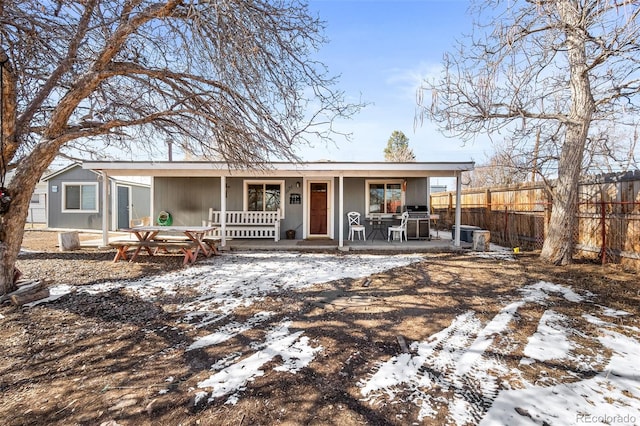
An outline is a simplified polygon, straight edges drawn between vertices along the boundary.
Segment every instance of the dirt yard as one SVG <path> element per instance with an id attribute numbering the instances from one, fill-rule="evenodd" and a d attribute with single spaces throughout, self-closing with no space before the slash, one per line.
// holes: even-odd
<path id="1" fill-rule="evenodd" d="M 640 281 L 637 275 L 611 265 L 579 264 L 564 268 L 542 265 L 533 254 L 482 256 L 472 253 L 420 254 L 255 254 L 227 253 L 183 269 L 180 256 L 141 257 L 139 263 L 113 263 L 110 249 L 58 253 L 55 233 L 27 231 L 23 247 L 34 251 L 22 253 L 17 264 L 25 278 L 48 278 L 53 293 L 61 297 L 35 306 L 0 306 L 0 417 L 3 425 L 330 425 L 478 424 L 492 419 L 533 424 L 579 424 L 581 416 L 616 415 L 638 414 L 640 382 L 636 369 L 618 377 L 616 372 L 624 353 L 633 358 L 640 325 Z M 576 402 L 571 394 L 580 386 L 593 390 L 584 406 L 593 408 L 557 414 Z M 506 402 L 517 392 L 535 392 L 542 400 L 536 402 L 525 394 L 515 406 Z M 560 393 L 547 405 L 545 392 Z M 369 272 L 349 277 L 351 270 Z M 342 278 L 325 280 L 334 276 L 344 269 Z"/>

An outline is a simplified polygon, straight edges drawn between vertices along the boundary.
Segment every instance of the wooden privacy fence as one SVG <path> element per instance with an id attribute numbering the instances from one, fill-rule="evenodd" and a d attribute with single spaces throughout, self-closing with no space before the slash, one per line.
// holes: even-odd
<path id="1" fill-rule="evenodd" d="M 623 175 L 613 175 L 599 176 L 580 185 L 580 199 L 575 214 L 579 220 L 575 236 L 575 244 L 581 255 L 599 260 L 603 263 L 614 262 L 626 264 L 635 268 L 640 268 L 640 172 Z M 519 247 L 524 250 L 536 250 L 542 248 L 551 211 L 550 199 L 542 184 L 529 183 L 496 188 L 481 188 L 464 190 L 461 195 L 461 224 L 481 227 L 490 230 L 492 242 L 507 247 Z M 441 215 L 437 225 L 451 231 L 455 215 L 455 192 L 431 193 L 431 212 Z"/>

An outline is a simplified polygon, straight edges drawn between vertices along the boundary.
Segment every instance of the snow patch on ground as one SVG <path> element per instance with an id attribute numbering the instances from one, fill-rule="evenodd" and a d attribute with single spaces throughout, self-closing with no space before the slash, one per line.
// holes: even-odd
<path id="1" fill-rule="evenodd" d="M 555 359 L 561 359 L 567 357 L 572 346 L 571 342 L 567 334 L 568 330 L 565 325 L 569 321 L 565 316 L 552 310 L 546 310 L 539 322 L 537 331 L 528 339 L 528 343 L 524 350 L 524 355 L 538 361 L 545 361 Z"/>
<path id="2" fill-rule="evenodd" d="M 630 317 L 630 313 L 591 303 L 592 294 L 578 294 L 569 287 L 542 281 L 521 288 L 517 297 L 506 301 L 496 316 L 487 322 L 472 310 L 455 317 L 449 326 L 424 340 L 410 344 L 411 353 L 403 353 L 371 366 L 371 374 L 357 383 L 364 400 L 372 404 L 395 402 L 415 404 L 418 409 L 418 422 L 447 413 L 448 424 L 570 424 L 589 423 L 612 424 L 638 424 L 640 418 L 640 343 L 636 337 L 640 332 L 637 327 L 615 324 L 607 320 Z M 264 297 L 342 278 L 359 278 L 420 261 L 423 255 L 345 255 L 287 252 L 236 252 L 203 261 L 180 271 L 128 281 L 116 281 L 78 288 L 63 285 L 50 288 L 51 297 L 38 303 L 49 301 L 75 290 L 96 294 L 121 287 L 148 301 L 188 289 L 196 296 L 176 308 L 183 316 L 183 321 L 195 330 L 221 323 L 214 331 L 196 339 L 187 350 L 207 350 L 253 328 L 265 328 L 264 337 L 241 352 L 228 353 L 211 365 L 208 377 L 201 380 L 193 391 L 196 405 L 224 397 L 227 404 L 235 404 L 248 384 L 266 373 L 265 365 L 277 359 L 273 371 L 294 374 L 311 363 L 322 349 L 300 331 L 290 331 L 291 320 L 283 320 L 267 328 L 274 313 L 261 312 L 243 321 L 233 319 L 236 308 L 252 305 Z M 512 357 L 509 332 L 521 309 L 531 305 L 544 308 L 535 331 L 522 345 L 524 356 L 518 368 L 508 368 L 505 359 Z M 525 370 L 547 362 L 580 367 L 565 380 L 529 382 L 523 379 Z M 570 320 L 555 307 L 559 297 L 563 303 L 579 303 L 585 314 Z M 607 349 L 591 355 L 573 353 L 576 343 L 571 339 L 578 335 L 594 346 Z M 509 259 L 511 252 L 502 251 L 496 254 L 474 253 L 477 257 L 493 256 L 496 260 Z M 576 321 L 598 330 L 590 335 L 576 327 Z M 515 377 L 518 387 L 505 382 L 504 376 Z"/>
<path id="3" fill-rule="evenodd" d="M 502 389 L 499 384 L 500 376 L 507 372 L 517 377 L 521 376 L 521 371 L 508 371 L 499 347 L 491 347 L 496 337 L 507 337 L 508 327 L 523 306 L 530 303 L 546 306 L 550 297 L 555 295 L 574 303 L 585 303 L 585 297 L 564 286 L 542 281 L 521 289 L 521 298 L 509 303 L 484 326 L 473 311 L 465 312 L 453 320 L 450 326 L 435 334 L 425 341 L 412 343 L 411 347 L 415 354 L 401 354 L 375 366 L 375 372 L 368 378 L 359 382 L 364 400 L 374 404 L 393 401 L 401 395 L 419 408 L 418 421 L 435 417 L 441 412 L 447 412 L 447 423 L 459 425 L 472 424 L 493 425 L 516 424 L 573 424 L 581 421 L 595 423 L 605 414 L 603 424 L 620 420 L 621 424 L 635 424 L 640 418 L 640 368 L 635 360 L 640 359 L 640 341 L 607 329 L 608 323 L 591 316 L 592 322 L 603 328 L 600 335 L 589 337 L 613 351 L 605 370 L 596 371 L 597 366 L 603 361 L 599 354 L 585 364 L 584 356 L 573 355 L 570 335 L 582 333 L 571 328 L 567 317 L 550 309 L 543 313 L 536 331 L 528 340 L 522 364 L 525 368 L 538 361 L 558 360 L 563 363 L 573 362 L 587 370 L 583 378 L 546 387 L 522 381 L 522 389 Z"/>
<path id="4" fill-rule="evenodd" d="M 245 331 L 247 331 L 253 328 L 258 324 L 263 322 L 274 314 L 270 312 L 259 312 L 247 321 L 245 323 L 231 322 L 221 327 L 214 333 L 205 336 L 192 343 L 186 350 L 200 349 L 222 343 Z"/>
<path id="5" fill-rule="evenodd" d="M 311 347 L 307 338 L 302 336 L 303 332 L 289 333 L 290 321 L 284 321 L 267 334 L 264 343 L 260 344 L 260 349 L 251 355 L 230 365 L 225 367 L 205 380 L 198 383 L 198 388 L 211 388 L 210 400 L 232 394 L 225 402 L 234 405 L 239 397 L 238 392 L 245 390 L 247 383 L 264 374 L 263 365 L 279 356 L 284 361 L 273 370 L 294 373 L 307 366 L 314 358 L 316 353 L 322 350 L 322 347 Z"/>
<path id="6" fill-rule="evenodd" d="M 223 320 L 230 320 L 214 332 L 201 337 L 191 344 L 187 350 L 203 349 L 221 343 L 268 321 L 274 313 L 260 312 L 244 322 L 233 321 L 231 317 L 237 308 L 250 306 L 266 296 L 304 288 L 317 284 L 345 278 L 360 278 L 420 261 L 425 257 L 419 254 L 378 255 L 362 254 L 337 255 L 326 253 L 276 252 L 234 252 L 201 261 L 192 266 L 165 274 L 145 277 L 136 280 L 107 282 L 83 287 L 77 290 L 97 294 L 124 287 L 144 300 L 152 301 L 163 296 L 175 294 L 185 287 L 196 293 L 192 300 L 177 307 L 177 311 L 183 313 L 183 321 L 196 329 L 214 325 Z M 256 342 L 244 353 L 231 353 L 219 360 L 210 368 L 217 373 L 199 383 L 199 388 L 207 388 L 211 391 L 197 391 L 196 405 L 206 397 L 210 400 L 228 395 L 226 403 L 234 404 L 247 383 L 264 374 L 263 365 L 279 355 L 283 362 L 275 370 L 294 374 L 311 362 L 322 347 L 313 347 L 303 332 L 289 333 L 290 322 L 284 321 L 268 332 L 264 342 Z M 71 286 L 61 285 L 50 288 L 51 297 L 40 302 L 50 301 L 74 290 Z"/>

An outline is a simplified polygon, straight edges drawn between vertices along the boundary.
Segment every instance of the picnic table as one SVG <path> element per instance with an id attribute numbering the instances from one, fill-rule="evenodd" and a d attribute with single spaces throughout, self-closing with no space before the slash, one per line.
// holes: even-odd
<path id="1" fill-rule="evenodd" d="M 132 233 L 137 239 L 112 241 L 109 245 L 117 249 L 114 261 L 125 260 L 134 261 L 143 249 L 152 257 L 159 250 L 166 251 L 171 248 L 179 248 L 184 255 L 183 265 L 192 264 L 196 261 L 199 253 L 203 253 L 207 257 L 218 254 L 214 239 L 207 237 L 217 228 L 209 226 L 137 226 L 129 228 L 121 229 L 120 231 Z M 127 253 L 130 248 L 136 248 L 130 258 Z"/>

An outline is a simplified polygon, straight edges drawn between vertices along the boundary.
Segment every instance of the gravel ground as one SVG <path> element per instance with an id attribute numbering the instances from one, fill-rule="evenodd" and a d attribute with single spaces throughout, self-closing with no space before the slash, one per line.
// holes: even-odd
<path id="1" fill-rule="evenodd" d="M 182 268 L 183 256 L 178 254 L 153 256 L 153 258 L 145 257 L 143 261 L 130 263 L 121 261 L 117 263 L 111 262 L 115 254 L 115 249 L 100 249 L 93 246 L 84 246 L 82 243 L 100 238 L 98 234 L 80 233 L 81 250 L 61 252 L 58 247 L 57 232 L 51 231 L 27 230 L 24 235 L 22 247 L 23 251 L 17 262 L 17 267 L 22 273 L 23 279 L 47 279 L 53 284 L 66 284 L 83 285 L 117 279 L 137 278 Z"/>
<path id="2" fill-rule="evenodd" d="M 580 294 L 593 293 L 588 303 L 576 304 L 555 296 L 552 308 L 566 316 L 568 324 L 584 324 L 585 309 L 624 310 L 630 314 L 616 319 L 619 333 L 634 334 L 640 324 L 640 279 L 616 265 L 583 263 L 560 268 L 542 264 L 534 254 L 522 254 L 510 262 L 463 254 L 431 254 L 408 266 L 394 268 L 359 279 L 346 278 L 318 284 L 301 290 L 270 293 L 250 306 L 240 306 L 228 318 L 196 330 L 175 307 L 202 296 L 187 286 L 174 293 L 161 293 L 148 300 L 122 288 L 97 293 L 74 291 L 55 301 L 30 308 L 0 305 L 0 419 L 3 426 L 44 425 L 273 425 L 438 425 L 451 423 L 448 404 L 418 423 L 419 406 L 405 401 L 412 389 L 394 397 L 378 396 L 375 401 L 365 401 L 358 384 L 371 377 L 374 368 L 404 353 L 397 336 L 409 343 L 424 342 L 451 325 L 461 315 L 472 310 L 484 324 L 497 317 L 524 286 L 542 281 L 570 287 Z M 27 231 L 17 265 L 26 278 L 47 278 L 52 285 L 69 284 L 79 287 L 103 281 L 142 277 L 182 269 L 182 255 L 143 256 L 138 262 L 112 262 L 115 251 L 90 248 L 69 252 L 59 252 L 56 232 Z M 284 360 L 276 357 L 263 366 L 264 375 L 247 384 L 234 405 L 219 397 L 200 404 L 194 395 L 199 383 L 211 376 L 211 369 L 239 354 L 254 360 L 259 342 L 285 319 L 315 347 L 323 348 L 312 363 L 294 375 L 279 370 Z M 495 344 L 491 356 L 502 361 L 509 371 L 520 369 L 529 381 L 563 384 L 578 380 L 567 373 L 578 373 L 580 381 L 601 373 L 603 366 L 587 371 L 547 362 L 521 367 L 527 340 L 535 334 L 544 310 L 536 305 L 519 311 L 511 328 L 504 332 L 505 343 Z M 269 320 L 216 345 L 196 350 L 186 349 L 204 335 L 247 322 L 264 312 L 274 312 Z M 464 424 L 478 424 L 496 395 L 486 399 L 473 399 L 478 417 Z M 611 357 L 602 347 L 584 344 L 578 356 Z M 434 388 L 428 396 L 435 401 L 451 402 L 451 391 Z M 500 390 L 517 388 L 520 378 L 503 375 Z M 459 394 L 472 397 L 479 391 L 471 381 Z M 532 423 L 529 412 L 521 411 L 516 414 L 520 422 Z M 81 240 L 97 239 L 95 234 L 81 234 Z M 579 344 L 585 329 L 571 337 Z"/>

